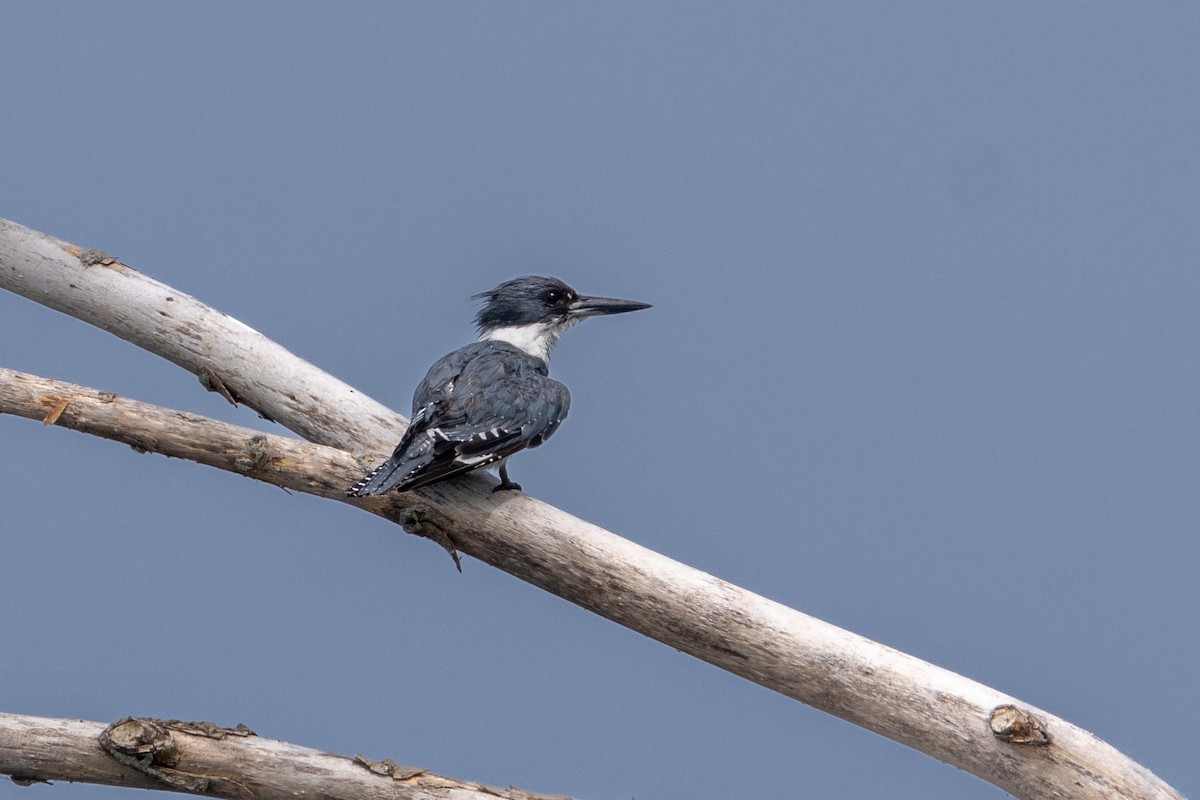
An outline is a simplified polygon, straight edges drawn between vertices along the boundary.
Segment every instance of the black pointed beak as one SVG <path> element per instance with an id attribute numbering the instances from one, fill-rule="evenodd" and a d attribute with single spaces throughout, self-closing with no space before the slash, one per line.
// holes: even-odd
<path id="1" fill-rule="evenodd" d="M 569 313 L 573 316 L 583 317 L 624 313 L 649 308 L 650 304 L 634 301 L 611 298 L 580 296 L 569 305 Z"/>

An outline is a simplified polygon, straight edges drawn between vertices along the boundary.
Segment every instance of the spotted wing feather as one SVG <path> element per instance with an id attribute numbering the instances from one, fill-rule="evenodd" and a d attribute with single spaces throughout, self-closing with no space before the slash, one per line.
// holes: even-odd
<path id="1" fill-rule="evenodd" d="M 444 357 L 433 366 L 415 393 L 413 421 L 390 459 L 348 491 L 353 497 L 416 488 L 492 464 L 528 447 L 536 447 L 550 437 L 568 413 L 570 400 L 566 387 L 548 377 L 545 363 L 503 342 L 485 341 L 470 345 Z"/>

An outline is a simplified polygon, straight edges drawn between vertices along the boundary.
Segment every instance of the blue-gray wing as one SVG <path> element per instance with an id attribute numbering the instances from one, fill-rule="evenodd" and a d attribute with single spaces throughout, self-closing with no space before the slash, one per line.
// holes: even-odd
<path id="1" fill-rule="evenodd" d="M 551 436 L 568 413 L 571 398 L 565 386 L 547 377 L 545 363 L 501 342 L 479 342 L 449 354 L 433 366 L 415 393 L 413 418 L 408 430 L 390 459 L 348 492 L 354 496 L 412 489 L 492 464 L 528 447 L 537 447 Z"/>

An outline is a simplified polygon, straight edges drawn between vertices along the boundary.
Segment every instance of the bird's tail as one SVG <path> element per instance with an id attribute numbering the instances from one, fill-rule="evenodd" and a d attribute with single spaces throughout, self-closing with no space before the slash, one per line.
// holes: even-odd
<path id="1" fill-rule="evenodd" d="M 411 472 L 413 465 L 409 459 L 393 456 L 376 468 L 369 474 L 346 491 L 346 495 L 352 497 L 359 497 L 383 494 L 393 489 L 405 479 Z"/>

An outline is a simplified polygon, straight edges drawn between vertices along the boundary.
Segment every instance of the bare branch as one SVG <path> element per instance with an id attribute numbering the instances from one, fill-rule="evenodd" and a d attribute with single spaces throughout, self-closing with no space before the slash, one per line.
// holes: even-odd
<path id="1" fill-rule="evenodd" d="M 1063 720 L 968 679 L 810 617 L 674 561 L 522 494 L 491 495 L 484 479 L 477 476 L 355 504 L 403 523 L 409 530 L 451 543 L 466 553 L 639 632 L 765 686 L 958 766 L 1021 798 L 1059 798 L 1086 794 L 1098 798 L 1180 798 L 1176 792 L 1103 741 Z M 190 368 L 217 374 L 227 392 L 316 442 L 385 452 L 391 447 L 402 419 L 234 321 L 119 264 L 85 266 L 74 247 L 13 224 L 0 221 L 0 287 L 52 300 L 57 308 L 103 324 L 136 343 L 151 339 L 155 351 Z M 306 485 L 322 496 L 344 479 L 348 461 L 320 454 Z M 82 403 L 63 403 L 57 388 L 33 397 L 38 420 L 58 413 L 57 425 L 76 425 Z M 170 307 L 169 318 L 188 320 L 184 326 L 161 322 L 166 295 L 188 308 Z M 269 456 L 247 473 L 268 481 L 275 464 Z M 130 439 L 147 407 L 121 421 Z M 325 387 L 296 403 L 292 393 L 316 383 Z M 252 432 L 230 426 L 243 451 Z M 154 442 L 166 452 L 164 441 L 147 433 L 137 446 Z M 153 333 L 115 322 L 137 319 Z M 217 433 L 213 431 L 188 434 L 196 441 Z M 220 466 L 239 456 L 227 451 Z M 17 381 L 10 372 L 0 382 Z"/>
<path id="2" fill-rule="evenodd" d="M 392 761 L 336 755 L 258 736 L 244 726 L 225 728 L 210 724 L 127 717 L 107 726 L 97 722 L 46 718 L 0 713 L 0 772 L 21 785 L 58 780 L 171 791 L 242 800 L 294 800 L 297 796 L 348 800 L 568 800 L 560 796 L 537 795 L 511 788 L 500 788 L 436 775 L 418 767 L 404 767 Z"/>
<path id="3" fill-rule="evenodd" d="M 353 452 L 364 444 L 382 443 L 388 453 L 406 425 L 405 418 L 307 362 L 241 322 L 143 274 L 98 250 L 85 250 L 8 221 L 0 219 L 0 287 L 108 331 L 197 375 L 204 386 L 233 402 L 244 404 L 311 441 Z"/>
<path id="4" fill-rule="evenodd" d="M 338 449 L 261 432 L 200 416 L 132 400 L 108 392 L 0 368 L 0 412 L 36 420 L 127 444 L 139 451 L 158 453 L 245 475 L 282 487 L 348 503 L 344 488 L 361 474 L 361 468 L 350 454 Z M 353 503 L 382 511 L 390 505 L 383 501 L 372 504 Z"/>

